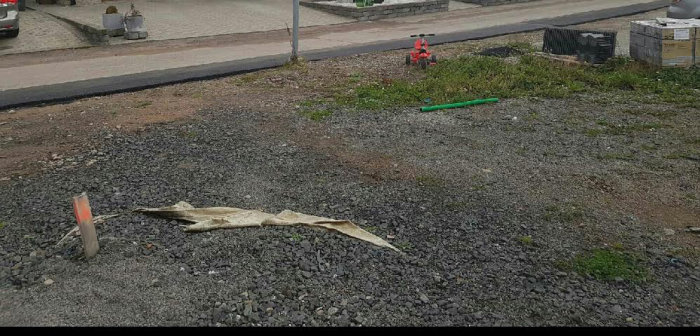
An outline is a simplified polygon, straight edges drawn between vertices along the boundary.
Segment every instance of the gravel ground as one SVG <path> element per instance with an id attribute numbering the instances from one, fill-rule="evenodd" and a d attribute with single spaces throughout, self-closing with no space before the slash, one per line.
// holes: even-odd
<path id="1" fill-rule="evenodd" d="M 618 101 L 612 96 L 582 96 L 566 100 L 512 99 L 495 104 L 426 114 L 407 107 L 378 111 L 334 109 L 332 115 L 317 123 L 301 115 L 306 100 L 330 96 L 341 82 L 412 77 L 416 73 L 401 66 L 401 50 L 367 58 L 362 56 L 316 62 L 301 68 L 279 69 L 211 81 L 186 84 L 66 104 L 66 109 L 85 109 L 101 117 L 115 113 L 91 106 L 160 97 L 140 110 L 145 116 L 160 108 L 161 101 L 202 100 L 209 103 L 185 104 L 193 112 L 173 122 L 158 121 L 127 130 L 106 126 L 80 138 L 82 148 L 48 160 L 43 171 L 0 180 L 0 298 L 0 325 L 41 325 L 342 326 L 419 325 L 442 326 L 700 326 L 698 236 L 683 232 L 684 226 L 695 225 L 700 214 L 700 169 L 694 156 L 678 157 L 678 151 L 697 153 L 698 109 Z M 400 254 L 334 233 L 303 228 L 270 227 L 183 234 L 180 223 L 132 213 L 133 208 L 168 206 L 182 200 L 197 206 L 233 206 L 275 213 L 285 209 L 349 220 L 383 237 L 406 253 Z M 613 246 L 637 254 L 652 276 L 647 282 L 598 280 L 560 267 L 560 263 L 588 250 Z M 56 248 L 57 241 L 75 225 L 69 197 L 87 191 L 95 215 L 122 214 L 98 226 L 101 250 L 94 260 L 81 261 L 79 239 Z M 665 126 L 626 134 L 586 135 L 602 117 L 613 123 L 657 122 Z M 510 40 L 537 40 L 537 33 L 435 48 L 443 58 Z M 551 207 L 580 209 L 579 217 L 546 216 Z M 16 110 L 14 116 L 39 114 L 49 107 Z M 9 131 L 23 127 L 16 119 L 11 119 Z"/>

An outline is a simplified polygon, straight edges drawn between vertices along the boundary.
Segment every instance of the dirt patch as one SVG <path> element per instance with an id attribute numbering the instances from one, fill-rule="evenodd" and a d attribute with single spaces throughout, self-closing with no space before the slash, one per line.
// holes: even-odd
<path id="1" fill-rule="evenodd" d="M 511 47 L 500 47 L 490 48 L 482 51 L 478 53 L 478 55 L 487 56 L 502 57 L 502 58 L 522 55 L 522 51 Z"/>
<path id="2" fill-rule="evenodd" d="M 95 97 L 64 104 L 16 109 L 0 114 L 0 178 L 30 174 L 35 172 L 42 167 L 43 163 L 53 161 L 98 147 L 101 139 L 117 132 L 135 132 L 144 130 L 147 126 L 182 120 L 192 116 L 199 109 L 210 103 L 199 90 L 177 85 L 145 91 L 113 95 L 106 97 Z"/>

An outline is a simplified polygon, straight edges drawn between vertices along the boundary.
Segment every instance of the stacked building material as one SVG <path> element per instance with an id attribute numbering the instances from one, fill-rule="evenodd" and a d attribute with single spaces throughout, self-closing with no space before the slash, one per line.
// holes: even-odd
<path id="1" fill-rule="evenodd" d="M 689 67 L 700 63 L 700 20 L 680 20 L 658 19 L 657 20 L 635 21 L 631 22 L 630 45 L 630 56 L 637 60 L 662 67 Z"/>

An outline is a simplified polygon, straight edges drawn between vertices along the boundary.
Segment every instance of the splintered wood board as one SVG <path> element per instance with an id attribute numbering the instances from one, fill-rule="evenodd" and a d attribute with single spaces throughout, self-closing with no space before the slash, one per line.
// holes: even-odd
<path id="1" fill-rule="evenodd" d="M 549 54 L 541 52 L 537 52 L 535 55 L 570 66 L 582 66 L 580 65 L 589 66 L 598 66 L 598 65 L 586 63 L 578 60 L 577 56 L 563 55 L 559 55 Z"/>
<path id="2" fill-rule="evenodd" d="M 92 214 L 87 195 L 84 193 L 73 198 L 73 203 L 74 211 L 83 242 L 83 245 L 86 258 L 91 258 L 95 256 L 99 250 L 99 246 Z"/>

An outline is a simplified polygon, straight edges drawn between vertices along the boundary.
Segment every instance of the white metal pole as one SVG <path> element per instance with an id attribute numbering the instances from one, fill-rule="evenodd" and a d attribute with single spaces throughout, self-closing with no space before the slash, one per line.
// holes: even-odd
<path id="1" fill-rule="evenodd" d="M 295 61 L 298 57 L 298 48 L 299 46 L 298 41 L 299 19 L 299 0 L 293 0 L 293 41 L 292 60 Z"/>

